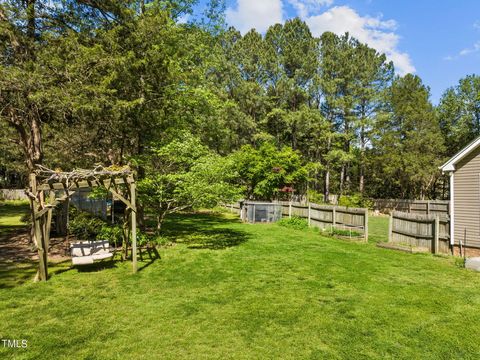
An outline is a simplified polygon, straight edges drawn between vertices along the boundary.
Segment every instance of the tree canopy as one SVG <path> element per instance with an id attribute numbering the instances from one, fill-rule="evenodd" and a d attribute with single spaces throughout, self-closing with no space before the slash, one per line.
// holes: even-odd
<path id="1" fill-rule="evenodd" d="M 418 76 L 408 74 L 402 77 L 395 74 L 394 65 L 382 54 L 346 34 L 340 36 L 329 32 L 315 38 L 306 23 L 297 18 L 272 26 L 263 35 L 253 29 L 245 34 L 225 26 L 223 1 L 212 1 L 202 18 L 185 23 L 179 20 L 194 10 L 195 0 L 141 1 L 132 0 L 74 1 L 11 0 L 0 3 L 0 183 L 4 186 L 18 186 L 37 164 L 66 169 L 103 164 L 129 164 L 135 167 L 144 195 L 141 199 L 145 207 L 163 212 L 187 206 L 208 206 L 237 197 L 270 199 L 290 193 L 323 195 L 326 200 L 329 194 L 416 198 L 445 196 L 445 180 L 436 167 L 480 133 L 479 77 L 471 74 L 446 91 L 437 108 L 431 104 L 428 89 Z"/>

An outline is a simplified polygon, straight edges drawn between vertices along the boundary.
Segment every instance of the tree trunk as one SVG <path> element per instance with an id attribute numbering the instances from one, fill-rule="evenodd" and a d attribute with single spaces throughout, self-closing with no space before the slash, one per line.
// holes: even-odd
<path id="1" fill-rule="evenodd" d="M 329 203 L 330 188 L 330 165 L 327 161 L 326 168 L 325 176 L 324 191 L 324 201 L 325 203 Z M 329 135 L 327 145 L 327 153 L 330 151 L 331 147 L 331 138 Z"/>
<path id="2" fill-rule="evenodd" d="M 342 164 L 341 168 L 340 177 L 340 183 L 339 190 L 340 194 L 338 195 L 343 195 L 344 186 L 345 172 L 345 164 Z"/>
<path id="3" fill-rule="evenodd" d="M 359 191 L 362 195 L 364 192 L 364 184 L 365 178 L 364 180 L 365 172 L 365 150 L 366 146 L 365 141 L 366 143 L 365 134 L 365 128 L 363 125 L 361 128 L 360 137 L 360 141 L 361 151 L 360 155 L 359 174 Z"/>
<path id="4" fill-rule="evenodd" d="M 360 171 L 359 184 L 359 191 L 362 195 L 364 192 L 364 173 L 365 171 L 364 164 L 362 163 L 359 170 Z"/>
<path id="5" fill-rule="evenodd" d="M 324 202 L 329 203 L 329 198 L 330 192 L 329 194 L 330 182 L 330 171 L 328 167 L 325 173 L 324 193 Z"/>

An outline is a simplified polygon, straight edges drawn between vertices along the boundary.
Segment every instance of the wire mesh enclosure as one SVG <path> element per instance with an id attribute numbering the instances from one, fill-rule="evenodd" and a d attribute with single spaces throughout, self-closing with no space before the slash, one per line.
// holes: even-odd
<path id="1" fill-rule="evenodd" d="M 244 202 L 242 208 L 242 219 L 250 223 L 270 223 L 278 221 L 282 218 L 282 208 L 281 204 L 276 203 L 258 202 Z"/>

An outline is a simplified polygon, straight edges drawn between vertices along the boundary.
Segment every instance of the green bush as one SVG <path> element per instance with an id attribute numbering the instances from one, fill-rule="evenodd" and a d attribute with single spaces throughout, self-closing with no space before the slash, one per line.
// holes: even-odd
<path id="1" fill-rule="evenodd" d="M 349 195 L 344 195 L 340 196 L 338 203 L 338 205 L 347 207 L 362 208 L 372 208 L 373 206 L 373 202 L 369 199 L 365 197 L 361 194 L 359 193 L 355 193 L 357 194 Z"/>
<path id="2" fill-rule="evenodd" d="M 112 226 L 104 225 L 100 230 L 96 237 L 99 240 L 108 240 L 110 244 L 114 244 L 117 246 L 122 243 L 123 237 L 123 230 L 121 226 L 117 225 Z"/>
<path id="3" fill-rule="evenodd" d="M 321 204 L 325 203 L 324 199 L 324 195 L 316 191 L 312 190 L 308 190 L 307 193 L 307 197 L 309 202 L 312 203 Z"/>
<path id="4" fill-rule="evenodd" d="M 69 233 L 79 239 L 84 240 L 91 240 L 96 239 L 98 235 L 106 224 L 104 221 L 86 212 L 80 211 L 73 207 L 72 206 L 69 214 L 69 218 L 68 229 Z"/>
<path id="5" fill-rule="evenodd" d="M 282 218 L 279 222 L 278 220 L 278 225 L 299 230 L 303 230 L 308 228 L 308 222 L 307 220 L 297 216 L 293 216 L 290 218 Z"/>

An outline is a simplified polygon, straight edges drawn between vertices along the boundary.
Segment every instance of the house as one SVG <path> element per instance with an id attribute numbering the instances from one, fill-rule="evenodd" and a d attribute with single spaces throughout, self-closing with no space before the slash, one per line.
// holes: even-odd
<path id="1" fill-rule="evenodd" d="M 442 172 L 450 176 L 450 242 L 454 254 L 460 254 L 460 248 L 465 248 L 468 256 L 480 256 L 480 136 L 469 144 L 439 168 L 443 171 Z"/>

